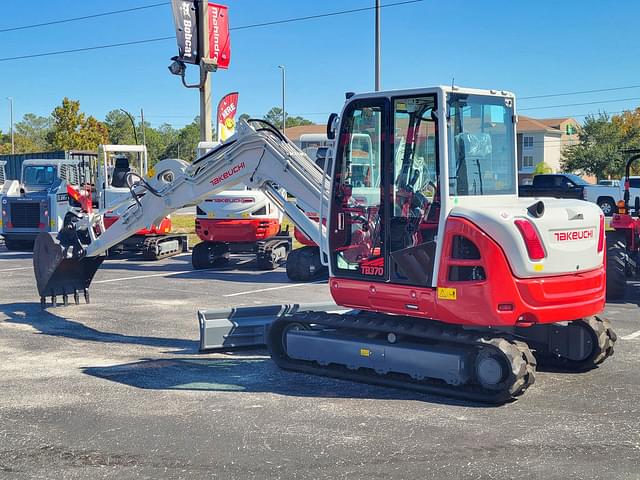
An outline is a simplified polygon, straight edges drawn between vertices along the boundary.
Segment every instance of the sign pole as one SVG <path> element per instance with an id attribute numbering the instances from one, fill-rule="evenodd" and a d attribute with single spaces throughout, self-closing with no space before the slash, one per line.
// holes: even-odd
<path id="1" fill-rule="evenodd" d="M 199 90 L 200 94 L 200 140 L 207 142 L 212 141 L 212 119 L 211 96 L 211 77 L 204 67 L 201 60 L 200 69 L 200 77 L 201 81 Z M 210 59 L 209 34 L 208 0 L 199 0 L 199 7 L 200 26 L 199 31 L 199 45 L 202 59 Z"/>

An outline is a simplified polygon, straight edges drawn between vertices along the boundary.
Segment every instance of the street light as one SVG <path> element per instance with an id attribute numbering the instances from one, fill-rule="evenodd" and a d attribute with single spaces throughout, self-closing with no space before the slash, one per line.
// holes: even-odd
<path id="1" fill-rule="evenodd" d="M 12 154 L 15 154 L 14 132 L 13 123 L 13 97 L 6 97 L 8 101 L 9 99 L 10 105 L 10 130 L 11 142 Z"/>
<path id="2" fill-rule="evenodd" d="M 286 70 L 284 65 L 279 65 L 278 68 L 281 69 L 282 75 L 282 127 L 282 131 L 283 135 L 285 134 L 286 124 L 285 98 L 286 76 Z"/>

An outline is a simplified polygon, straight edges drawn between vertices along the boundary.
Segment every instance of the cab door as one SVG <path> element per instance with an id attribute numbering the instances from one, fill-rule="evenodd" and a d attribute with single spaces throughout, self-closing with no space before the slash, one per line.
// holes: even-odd
<path id="1" fill-rule="evenodd" d="M 338 139 L 332 196 L 332 207 L 330 223 L 329 242 L 333 275 L 337 277 L 350 278 L 372 281 L 384 281 L 388 278 L 385 257 L 384 194 L 383 195 L 385 155 L 387 150 L 388 114 L 388 100 L 384 98 L 354 100 L 345 110 Z"/>

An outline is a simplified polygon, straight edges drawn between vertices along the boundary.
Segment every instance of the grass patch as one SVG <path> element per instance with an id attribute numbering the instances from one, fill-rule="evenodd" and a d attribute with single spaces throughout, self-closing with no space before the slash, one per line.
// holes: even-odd
<path id="1" fill-rule="evenodd" d="M 195 230 L 195 215 L 171 215 L 172 228 L 172 232 L 175 233 L 188 234 L 189 240 L 189 245 L 192 246 L 197 244 L 201 242 L 200 238 L 196 235 Z"/>

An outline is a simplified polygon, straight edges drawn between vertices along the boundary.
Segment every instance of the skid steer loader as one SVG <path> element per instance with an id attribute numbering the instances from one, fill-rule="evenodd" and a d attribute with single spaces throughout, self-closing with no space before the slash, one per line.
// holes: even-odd
<path id="1" fill-rule="evenodd" d="M 263 190 L 321 250 L 321 260 L 330 270 L 329 288 L 336 304 L 353 310 L 347 314 L 307 311 L 278 316 L 270 327 L 267 342 L 273 361 L 285 369 L 494 403 L 502 403 L 521 395 L 534 383 L 536 364 L 551 364 L 562 369 L 578 371 L 594 368 L 612 354 L 616 336 L 608 322 L 598 316 L 605 304 L 604 234 L 599 207 L 582 201 L 518 198 L 517 190 L 515 97 L 511 92 L 444 86 L 347 96 L 341 115 L 329 117 L 329 131 L 336 140 L 332 161 L 326 162 L 324 171 L 267 122 L 255 120 L 240 122 L 237 135 L 191 164 L 172 158 L 157 163 L 154 176 L 136 181 L 121 217 L 108 230 L 95 229 L 101 215 L 85 215 L 56 238 L 41 234 L 35 247 L 34 266 L 40 297 L 67 295 L 79 288 L 88 288 L 106 250 L 139 228 L 153 222 L 176 209 L 241 183 Z M 358 162 L 350 141 L 354 134 L 370 137 L 372 162 L 366 170 L 353 168 Z M 297 198 L 295 205 L 282 196 L 275 183 Z M 305 212 L 319 212 L 319 222 L 309 219 Z"/>

